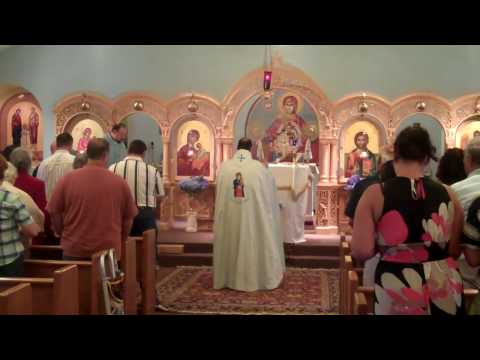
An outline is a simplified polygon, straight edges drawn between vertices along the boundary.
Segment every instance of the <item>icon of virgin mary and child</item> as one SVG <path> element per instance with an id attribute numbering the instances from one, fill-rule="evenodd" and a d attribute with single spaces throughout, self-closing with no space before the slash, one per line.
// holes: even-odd
<path id="1" fill-rule="evenodd" d="M 200 142 L 200 132 L 195 129 L 191 129 L 187 135 L 187 143 L 180 148 L 177 153 L 177 176 L 210 176 L 210 157 L 209 152 L 205 150 Z"/>
<path id="2" fill-rule="evenodd" d="M 290 94 L 284 97 L 280 101 L 279 108 L 281 115 L 274 120 L 271 125 L 266 131 L 266 135 L 262 141 L 268 144 L 269 152 L 268 161 L 282 161 L 291 162 L 295 153 L 301 153 L 305 152 L 305 148 L 308 138 L 304 130 L 308 125 L 306 121 L 298 114 L 299 110 L 299 99 L 295 96 Z"/>

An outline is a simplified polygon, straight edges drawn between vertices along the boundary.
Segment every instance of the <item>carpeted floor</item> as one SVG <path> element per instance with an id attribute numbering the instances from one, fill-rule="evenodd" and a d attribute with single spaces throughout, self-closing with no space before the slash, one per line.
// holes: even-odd
<path id="1" fill-rule="evenodd" d="M 227 289 L 217 290 L 212 289 L 213 279 L 212 269 L 208 267 L 179 267 L 157 283 L 157 295 L 160 303 L 159 309 L 169 312 L 195 314 L 234 314 L 245 315 L 249 314 L 280 315 L 305 315 L 334 314 L 338 313 L 338 270 L 288 268 L 281 286 L 273 291 L 261 291 L 249 293 L 235 291 Z"/>

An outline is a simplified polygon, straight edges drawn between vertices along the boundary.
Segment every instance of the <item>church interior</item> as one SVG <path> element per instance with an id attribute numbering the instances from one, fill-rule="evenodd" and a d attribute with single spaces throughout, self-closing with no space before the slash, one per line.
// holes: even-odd
<path id="1" fill-rule="evenodd" d="M 127 134 L 122 144 L 127 148 L 134 139 L 146 143 L 145 162 L 159 171 L 165 195 L 155 206 L 156 231 L 148 230 L 123 242 L 119 267 L 109 249 L 103 249 L 86 260 L 65 260 L 63 244 L 34 242 L 25 247 L 22 277 L 0 277 L 0 314 L 84 315 L 127 314 L 170 315 L 195 314 L 250 315 L 372 315 L 378 295 L 377 285 L 363 283 L 364 269 L 352 252 L 353 219 L 345 213 L 355 182 L 379 173 L 382 161 L 393 160 L 395 139 L 403 130 L 418 126 L 427 131 L 439 159 L 451 148 L 466 150 L 480 132 L 480 75 L 476 68 L 480 57 L 480 46 L 352 45 L 37 45 L 5 45 L 0 47 L 0 151 L 12 146 L 29 151 L 32 171 L 53 154 L 51 146 L 60 134 L 69 133 L 73 139 L 72 155 L 86 154 L 91 139 L 105 139 L 116 124 L 124 124 Z M 252 141 L 251 158 L 262 162 L 275 180 L 280 203 L 280 232 L 286 268 L 282 284 L 276 289 L 247 292 L 213 288 L 216 213 L 219 174 L 223 164 L 235 156 L 239 140 L 246 137 Z M 479 303 L 478 286 L 464 283 L 463 296 L 465 309 Z M 440 162 L 431 160 L 425 167 L 425 175 L 436 181 Z M 195 178 L 206 182 L 200 190 L 191 192 L 181 185 Z M 233 181 L 236 192 L 241 180 Z M 0 248 L 3 242 L 0 228 Z"/>

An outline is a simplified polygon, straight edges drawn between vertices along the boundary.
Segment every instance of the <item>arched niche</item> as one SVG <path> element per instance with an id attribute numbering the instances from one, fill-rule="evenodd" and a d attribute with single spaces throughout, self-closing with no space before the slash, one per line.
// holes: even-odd
<path id="1" fill-rule="evenodd" d="M 108 130 L 107 124 L 94 114 L 88 113 L 78 113 L 71 118 L 66 124 L 62 131 L 62 132 L 66 132 L 71 134 L 73 138 L 73 150 L 79 153 L 82 153 L 86 151 L 89 140 L 93 138 L 104 138 Z"/>
<path id="2" fill-rule="evenodd" d="M 284 63 L 279 56 L 273 58 L 272 75 L 272 92 L 274 97 L 275 91 L 290 92 L 295 94 L 301 98 L 303 102 L 309 105 L 317 120 L 317 126 L 319 137 L 329 138 L 330 134 L 330 127 L 329 116 L 331 109 L 331 103 L 321 89 L 316 85 L 314 81 L 298 68 Z M 222 137 L 230 140 L 231 143 L 238 141 L 239 138 L 244 135 L 248 114 L 253 105 L 266 95 L 263 86 L 263 68 L 259 68 L 252 71 L 238 81 L 225 98 L 222 104 Z M 272 104 L 272 110 L 277 105 Z"/>
<path id="3" fill-rule="evenodd" d="M 0 148 L 2 149 L 9 145 L 13 145 L 20 146 L 26 149 L 31 153 L 33 166 L 36 166 L 43 158 L 43 141 L 44 125 L 43 112 L 39 102 L 33 94 L 24 88 L 10 85 L 0 86 Z"/>
<path id="4" fill-rule="evenodd" d="M 363 176 L 373 175 L 376 172 L 381 149 L 386 143 L 387 135 L 382 123 L 375 118 L 368 115 L 362 115 L 353 118 L 344 123 L 340 132 L 339 145 L 339 173 L 340 181 L 344 181 L 349 177 L 356 174 L 355 170 L 357 154 L 366 151 L 369 155 L 368 164 L 369 172 L 366 165 Z M 362 140 L 365 147 L 362 147 Z"/>
<path id="5" fill-rule="evenodd" d="M 217 140 L 215 139 L 214 124 L 202 114 L 190 113 L 185 113 L 172 123 L 169 140 L 170 168 L 170 180 L 174 185 L 177 181 L 194 176 L 203 176 L 212 183 L 207 190 L 203 191 L 192 199 L 185 193 L 176 186 L 171 186 L 171 216 L 169 222 L 173 227 L 178 227 L 183 228 L 187 213 L 191 208 L 196 211 L 200 220 L 207 220 L 211 221 L 213 217 L 215 198 L 215 192 L 213 184 L 217 170 L 216 164 L 218 155 L 215 150 L 217 147 Z"/>
<path id="6" fill-rule="evenodd" d="M 128 133 L 126 142 L 129 144 L 134 140 L 140 140 L 144 141 L 147 147 L 147 151 L 145 155 L 145 161 L 149 164 L 155 166 L 162 174 L 163 152 L 163 138 L 161 129 L 157 122 L 147 113 L 138 111 L 128 115 L 119 122 L 127 124 Z"/>
<path id="7" fill-rule="evenodd" d="M 396 133 L 396 130 L 405 119 L 416 114 L 425 114 L 439 122 L 443 129 L 444 134 L 448 143 L 453 140 L 454 135 L 453 128 L 453 119 L 451 115 L 451 108 L 449 102 L 444 98 L 434 94 L 428 93 L 413 93 L 397 99 L 392 105 L 392 114 L 389 129 L 392 135 Z"/>
<path id="8" fill-rule="evenodd" d="M 112 117 L 113 123 L 117 123 L 131 115 L 138 112 L 147 114 L 151 118 L 157 123 L 161 130 L 162 136 L 169 136 L 169 124 L 167 118 L 167 110 L 165 105 L 161 99 L 155 94 L 149 92 L 139 91 L 135 91 L 122 94 L 113 100 L 113 110 Z"/>
<path id="9" fill-rule="evenodd" d="M 171 129 L 170 138 L 171 170 L 171 181 L 181 180 L 193 176 L 203 176 L 211 182 L 215 181 L 216 169 L 215 152 L 216 142 L 213 125 L 209 120 L 202 115 L 196 114 L 186 114 L 174 122 Z"/>
<path id="10" fill-rule="evenodd" d="M 113 106 L 111 101 L 103 95 L 91 92 L 78 92 L 67 96 L 62 99 L 55 105 L 54 110 L 56 121 L 56 133 L 59 134 L 63 132 L 67 132 L 71 133 L 80 122 L 83 127 L 81 122 L 85 120 L 96 122 L 101 129 L 105 132 L 113 126 L 112 115 Z"/>
<path id="11" fill-rule="evenodd" d="M 457 127 L 455 137 L 455 147 L 465 149 L 470 140 L 476 137 L 480 136 L 480 114 L 475 114 L 474 114 L 463 120 Z"/>
<path id="12" fill-rule="evenodd" d="M 404 128 L 415 123 L 417 123 L 426 128 L 430 135 L 433 144 L 437 149 L 437 156 L 441 157 L 448 146 L 452 146 L 454 142 L 454 135 L 450 104 L 447 100 L 437 95 L 430 93 L 414 93 L 397 99 L 392 105 L 392 113 L 391 124 L 389 129 L 394 137 L 397 134 Z M 438 163 L 432 160 L 426 170 L 429 175 L 435 176 Z"/>
<path id="13" fill-rule="evenodd" d="M 480 93 L 474 93 L 461 97 L 453 102 L 451 106 L 452 117 L 451 138 L 454 140 L 449 143 L 449 147 L 462 147 L 462 143 L 465 143 L 467 136 L 469 141 L 473 134 L 471 130 L 475 131 L 475 124 L 480 114 Z"/>
<path id="14" fill-rule="evenodd" d="M 184 93 L 186 94 L 180 94 L 166 104 L 168 115 L 167 119 L 169 126 L 169 135 L 166 141 L 166 148 L 168 151 L 168 157 L 169 177 L 172 182 L 193 175 L 202 175 L 209 180 L 213 182 L 223 157 L 222 138 L 222 114 L 220 104 L 211 97 L 201 94 Z M 200 129 L 198 129 L 200 137 L 195 146 L 199 143 L 203 147 L 198 154 L 203 154 L 202 160 L 198 159 L 199 163 L 203 163 L 202 172 L 198 169 L 194 171 L 180 171 L 180 176 L 178 172 L 179 152 L 181 147 L 187 144 L 187 139 L 188 131 L 195 130 L 194 127 L 187 129 L 189 120 L 199 123 Z"/>
<path id="15" fill-rule="evenodd" d="M 384 99 L 377 95 L 369 93 L 357 93 L 345 97 L 336 102 L 333 107 L 332 116 L 332 133 L 334 140 L 338 145 L 337 151 L 338 155 L 338 164 L 332 164 L 332 168 L 338 167 L 338 171 L 335 174 L 338 181 L 343 182 L 349 177 L 352 170 L 352 159 L 356 152 L 357 146 L 355 142 L 355 137 L 358 133 L 362 132 L 367 134 L 368 140 L 367 148 L 374 156 L 369 160 L 374 170 L 381 149 L 388 141 L 388 134 L 387 129 L 390 119 L 390 104 Z"/>
<path id="16" fill-rule="evenodd" d="M 294 141 L 298 152 L 304 152 L 307 139 L 310 139 L 313 156 L 312 162 L 319 163 L 319 132 L 317 115 L 312 105 L 298 93 L 287 89 L 273 89 L 267 98 L 262 95 L 253 97 L 245 103 L 244 107 L 238 114 L 245 118 L 235 123 L 234 145 L 241 137 L 246 136 L 254 141 L 254 146 L 252 152 L 254 158 L 257 158 L 261 149 L 257 148 L 257 144 L 262 143 L 263 155 L 268 162 L 273 162 L 276 157 L 275 147 L 281 140 L 280 129 L 291 129 L 284 133 Z"/>

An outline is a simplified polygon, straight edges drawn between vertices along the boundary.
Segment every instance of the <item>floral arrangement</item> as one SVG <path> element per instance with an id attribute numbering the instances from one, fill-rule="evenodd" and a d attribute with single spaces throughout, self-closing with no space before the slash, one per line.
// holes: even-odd
<path id="1" fill-rule="evenodd" d="M 345 188 L 345 190 L 349 191 L 353 190 L 357 183 L 358 183 L 365 178 L 358 175 L 352 175 L 347 181 Z"/>
<path id="2" fill-rule="evenodd" d="M 195 194 L 199 193 L 207 189 L 209 184 L 207 180 L 202 176 L 195 176 L 190 178 L 182 180 L 178 184 L 180 189 L 185 192 L 191 196 Z"/>

